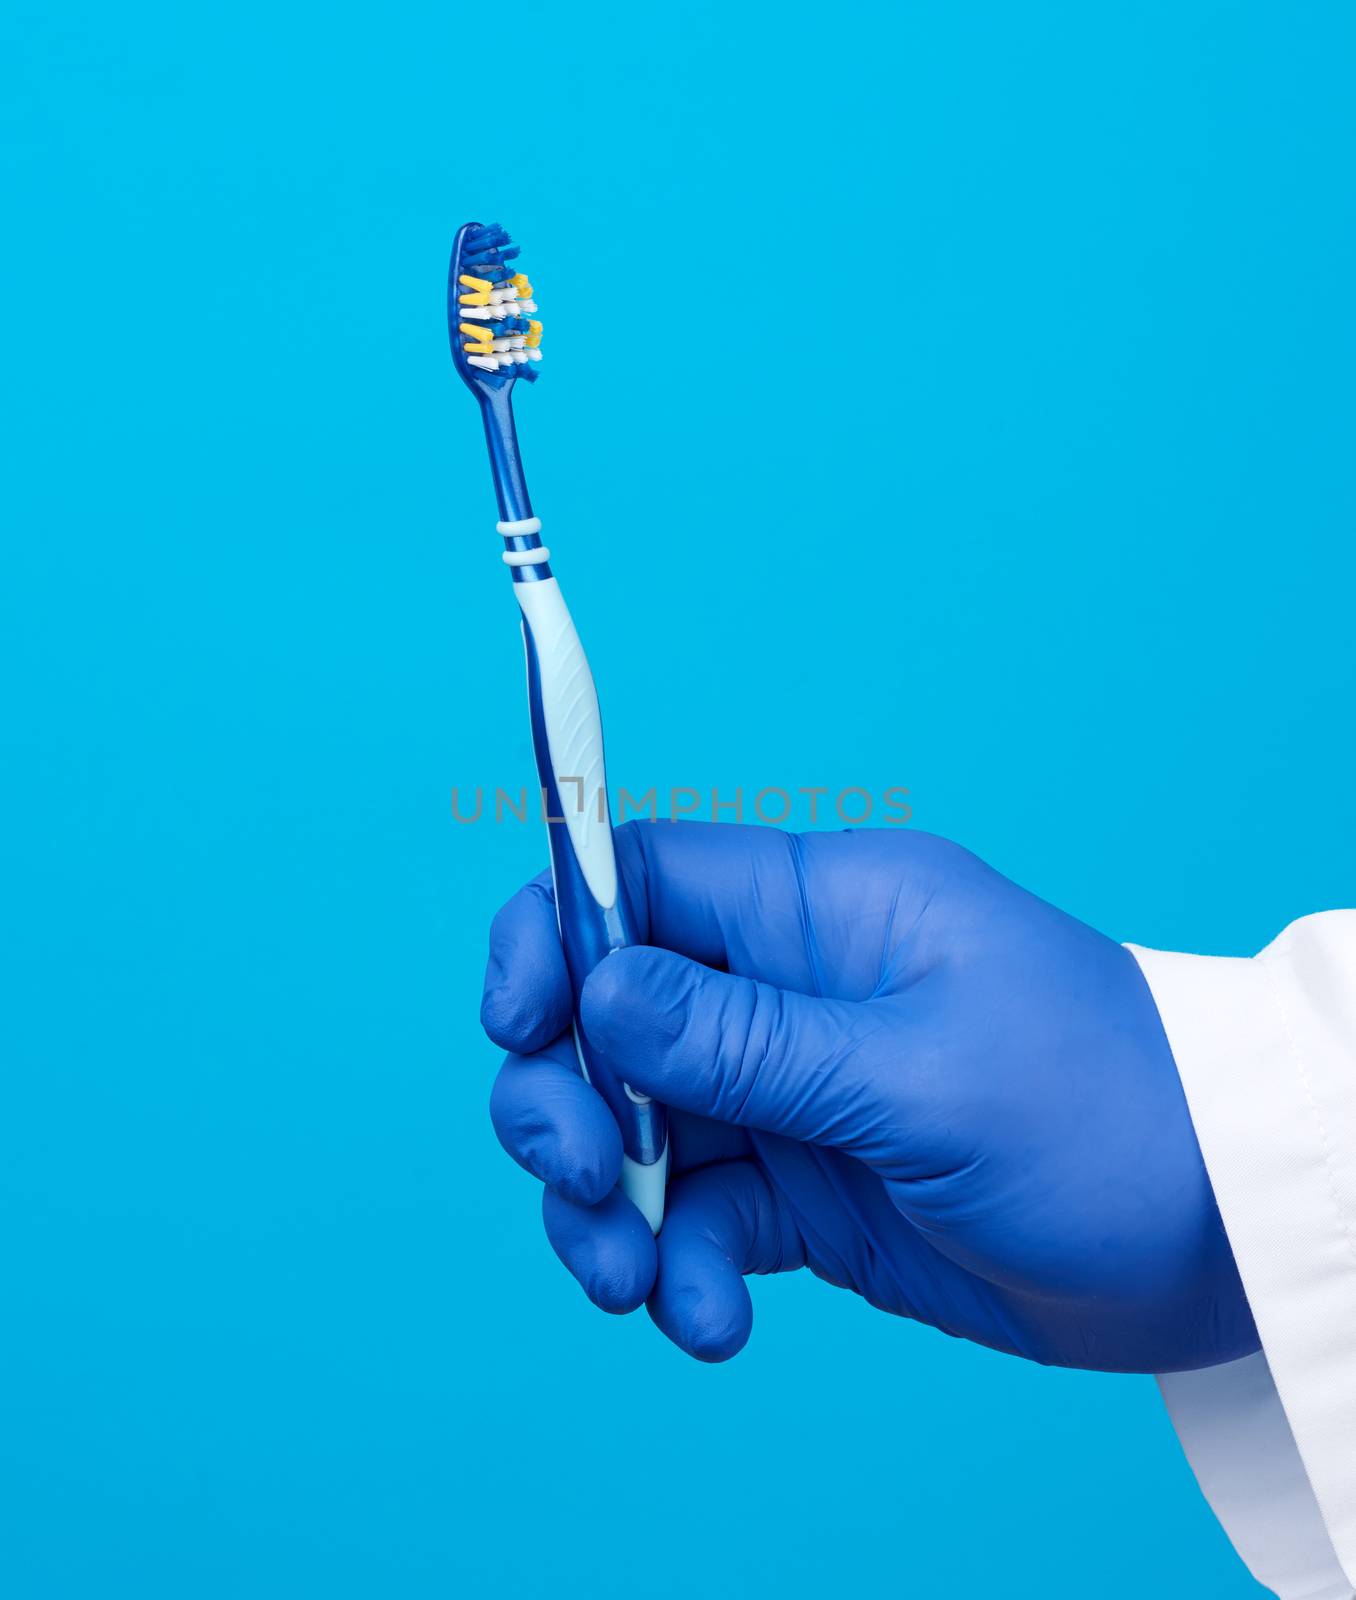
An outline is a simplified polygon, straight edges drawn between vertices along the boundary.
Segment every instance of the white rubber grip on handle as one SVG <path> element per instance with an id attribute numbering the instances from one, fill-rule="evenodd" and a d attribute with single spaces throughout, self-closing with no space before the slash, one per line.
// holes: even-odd
<path id="1" fill-rule="evenodd" d="M 601 719 L 594 682 L 580 641 L 556 578 L 514 584 L 514 591 L 531 632 L 539 663 L 542 710 L 562 814 L 579 865 L 591 894 L 600 906 L 610 910 L 617 898 L 616 863 L 607 812 Z"/>

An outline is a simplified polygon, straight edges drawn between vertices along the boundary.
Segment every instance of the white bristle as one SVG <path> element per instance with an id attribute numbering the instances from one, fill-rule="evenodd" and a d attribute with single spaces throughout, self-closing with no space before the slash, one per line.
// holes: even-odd
<path id="1" fill-rule="evenodd" d="M 479 348 L 486 353 L 465 354 L 467 365 L 488 374 L 513 372 L 517 367 L 542 360 L 542 349 L 528 346 L 529 333 L 525 326 L 507 329 L 502 326 L 508 319 L 526 318 L 538 312 L 537 302 L 515 282 L 507 277 L 488 283 L 485 292 L 486 303 L 479 305 L 458 304 L 461 320 L 473 325 L 482 342 Z M 473 340 L 470 348 L 477 348 Z"/>

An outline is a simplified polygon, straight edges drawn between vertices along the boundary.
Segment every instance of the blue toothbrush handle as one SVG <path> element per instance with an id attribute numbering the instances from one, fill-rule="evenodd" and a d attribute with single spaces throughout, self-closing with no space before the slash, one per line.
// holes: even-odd
<path id="1" fill-rule="evenodd" d="M 579 1018 L 578 1004 L 584 981 L 596 965 L 614 951 L 639 941 L 617 870 L 606 787 L 602 731 L 596 691 L 586 657 L 555 577 L 545 576 L 512 585 L 521 608 L 534 751 L 544 797 L 558 921 L 575 1001 L 574 1036 L 581 1069 L 609 1106 L 620 1128 L 624 1152 L 621 1187 L 657 1233 L 662 1222 L 668 1157 L 667 1118 L 664 1108 L 632 1089 L 595 1058 Z M 534 570 L 550 572 L 543 560 Z"/>

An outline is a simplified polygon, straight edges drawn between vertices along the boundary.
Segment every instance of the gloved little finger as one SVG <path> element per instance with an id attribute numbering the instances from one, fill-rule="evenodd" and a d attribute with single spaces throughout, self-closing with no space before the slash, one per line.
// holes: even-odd
<path id="1" fill-rule="evenodd" d="M 734 1161 L 703 1168 L 678 1180 L 670 1189 L 664 1226 L 658 1238 L 658 1273 L 647 1305 L 654 1322 L 675 1344 L 699 1360 L 715 1363 L 729 1359 L 745 1345 L 752 1327 L 752 1304 L 743 1275 L 791 1270 L 804 1265 L 804 1247 L 796 1229 L 759 1168 L 750 1161 Z"/>

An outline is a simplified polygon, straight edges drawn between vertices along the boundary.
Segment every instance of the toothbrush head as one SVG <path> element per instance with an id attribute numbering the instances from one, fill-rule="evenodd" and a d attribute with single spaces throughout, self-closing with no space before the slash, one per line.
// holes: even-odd
<path id="1" fill-rule="evenodd" d="M 532 319 L 537 309 L 527 277 L 512 265 L 520 251 L 500 224 L 467 223 L 456 234 L 449 268 L 448 291 L 449 337 L 454 364 L 464 381 L 482 398 L 522 377 L 535 382 L 541 357 L 541 322 Z"/>

